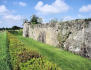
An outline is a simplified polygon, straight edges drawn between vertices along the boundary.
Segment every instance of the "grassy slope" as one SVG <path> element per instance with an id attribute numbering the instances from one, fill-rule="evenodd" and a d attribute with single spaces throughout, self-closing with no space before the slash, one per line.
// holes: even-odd
<path id="1" fill-rule="evenodd" d="M 72 53 L 61 50 L 48 45 L 44 44 L 41 43 L 31 39 L 22 37 L 23 36 L 17 36 L 20 41 L 21 39 L 22 43 L 23 41 L 25 45 L 29 47 L 27 48 L 31 48 L 36 50 L 40 52 L 40 55 L 41 53 L 44 57 L 45 56 L 51 61 L 55 63 L 64 70 L 91 70 L 91 60 L 86 59 L 77 55 L 72 54 Z"/>
<path id="2" fill-rule="evenodd" d="M 7 60 L 8 62 L 8 57 L 7 50 L 8 48 L 7 47 L 6 36 L 6 32 L 1 32 L 0 35 L 0 70 L 10 70 L 9 67 Z"/>

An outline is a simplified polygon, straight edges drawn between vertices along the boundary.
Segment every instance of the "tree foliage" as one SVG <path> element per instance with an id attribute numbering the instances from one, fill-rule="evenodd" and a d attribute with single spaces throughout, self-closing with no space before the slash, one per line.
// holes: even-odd
<path id="1" fill-rule="evenodd" d="M 59 21 L 55 18 L 53 19 L 52 19 L 48 22 L 51 23 L 57 23 Z"/>
<path id="2" fill-rule="evenodd" d="M 12 27 L 13 30 L 17 30 L 21 29 L 21 27 L 15 26 Z"/>
<path id="3" fill-rule="evenodd" d="M 36 15 L 32 15 L 32 17 L 30 21 L 32 24 L 38 24 L 38 17 Z"/>
<path id="4" fill-rule="evenodd" d="M 42 18 L 37 17 L 36 15 L 32 15 L 30 22 L 33 24 L 37 24 L 42 23 Z"/>

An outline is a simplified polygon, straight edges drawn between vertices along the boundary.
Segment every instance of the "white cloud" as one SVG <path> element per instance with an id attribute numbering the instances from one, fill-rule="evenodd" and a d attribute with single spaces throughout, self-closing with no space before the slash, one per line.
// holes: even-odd
<path id="1" fill-rule="evenodd" d="M 63 18 L 62 21 L 74 20 L 76 18 L 74 18 L 70 16 L 67 16 Z"/>
<path id="2" fill-rule="evenodd" d="M 19 5 L 25 7 L 27 4 L 24 2 L 19 2 Z"/>
<path id="3" fill-rule="evenodd" d="M 57 13 L 61 13 L 69 10 L 69 6 L 62 0 L 54 0 L 56 1 L 51 4 L 52 5 L 47 4 L 43 5 L 45 4 L 41 1 L 39 1 L 35 7 L 35 11 L 36 10 L 41 13 L 48 14 L 53 13 L 53 14 Z"/>
<path id="4" fill-rule="evenodd" d="M 23 7 L 27 6 L 27 3 L 21 1 L 19 2 L 13 2 L 13 5 L 22 6 Z"/>
<path id="5" fill-rule="evenodd" d="M 15 14 L 11 11 L 13 10 L 6 9 L 8 8 L 4 5 L 0 5 L 0 24 L 1 22 L 0 27 L 12 27 L 14 25 L 22 26 L 22 22 L 23 24 L 22 20 L 23 22 L 23 16 L 19 15 L 13 15 Z"/>
<path id="6" fill-rule="evenodd" d="M 23 16 L 19 15 L 9 14 L 5 15 L 3 15 L 2 18 L 2 26 L 0 26 L 1 27 L 7 27 L 18 26 L 22 27 L 23 21 Z"/>
<path id="7" fill-rule="evenodd" d="M 9 14 L 4 16 L 3 15 L 3 19 L 11 21 L 20 21 L 22 18 L 23 17 L 19 15 L 15 15 Z"/>
<path id="8" fill-rule="evenodd" d="M 3 13 L 8 11 L 8 10 L 5 5 L 1 5 L 0 8 L 0 13 Z"/>
<path id="9" fill-rule="evenodd" d="M 6 15 L 14 12 L 14 10 L 12 10 L 6 9 L 8 8 L 4 5 L 0 5 L 0 16 Z"/>
<path id="10" fill-rule="evenodd" d="M 84 6 L 82 6 L 79 10 L 79 12 L 91 12 L 91 3 L 90 5 Z"/>
<path id="11" fill-rule="evenodd" d="M 83 19 L 87 17 L 80 14 L 78 14 L 78 18 Z"/>
<path id="12" fill-rule="evenodd" d="M 91 15 L 89 13 L 88 15 L 78 14 L 77 18 L 81 19 L 90 18 L 91 18 Z"/>
<path id="13" fill-rule="evenodd" d="M 23 16 L 19 15 L 7 14 L 9 15 L 4 15 L 2 18 L 3 24 L 2 22 L 3 26 L 3 27 L 7 27 L 18 26 L 22 27 L 23 21 Z"/>

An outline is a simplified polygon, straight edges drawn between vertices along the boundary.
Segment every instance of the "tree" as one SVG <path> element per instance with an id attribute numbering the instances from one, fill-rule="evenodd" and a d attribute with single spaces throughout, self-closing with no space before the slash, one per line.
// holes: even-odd
<path id="1" fill-rule="evenodd" d="M 35 15 L 33 15 L 30 21 L 32 24 L 38 24 L 38 17 Z"/>
<path id="2" fill-rule="evenodd" d="M 43 22 L 42 20 L 43 19 L 36 16 L 37 15 L 32 15 L 30 22 L 33 24 L 39 24 Z"/>
<path id="3" fill-rule="evenodd" d="M 58 22 L 56 18 L 52 19 L 48 22 L 51 23 L 57 23 Z"/>
<path id="4" fill-rule="evenodd" d="M 52 24 L 50 25 L 53 27 L 55 27 L 56 23 L 58 22 L 57 19 L 53 18 L 55 19 L 52 19 L 48 22 Z"/>
<path id="5" fill-rule="evenodd" d="M 42 18 L 38 18 L 38 22 L 40 25 L 43 21 Z"/>
<path id="6" fill-rule="evenodd" d="M 13 30 L 17 30 L 21 29 L 21 27 L 15 26 L 12 27 Z"/>
<path id="7" fill-rule="evenodd" d="M 26 19 L 24 19 L 23 22 L 26 23 L 29 21 Z"/>

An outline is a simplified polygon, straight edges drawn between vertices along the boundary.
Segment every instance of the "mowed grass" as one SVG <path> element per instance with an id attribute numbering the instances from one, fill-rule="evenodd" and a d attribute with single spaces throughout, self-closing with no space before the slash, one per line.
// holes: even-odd
<path id="1" fill-rule="evenodd" d="M 89 60 L 83 57 L 76 55 L 73 54 L 69 52 L 56 48 L 52 46 L 47 45 L 34 40 L 30 38 L 25 38 L 19 35 L 17 35 L 17 38 L 21 41 L 27 46 L 29 47 L 27 48 L 31 48 L 35 50 L 40 52 L 41 55 L 46 56 L 48 60 L 54 62 L 52 63 L 56 63 L 62 70 L 91 70 L 91 60 Z"/>
<path id="2" fill-rule="evenodd" d="M 7 40 L 6 32 L 0 32 L 0 70 L 10 70 L 8 62 L 8 57 L 9 59 L 8 55 L 8 51 L 7 53 L 8 49 L 7 45 L 7 41 L 6 38 Z"/>

